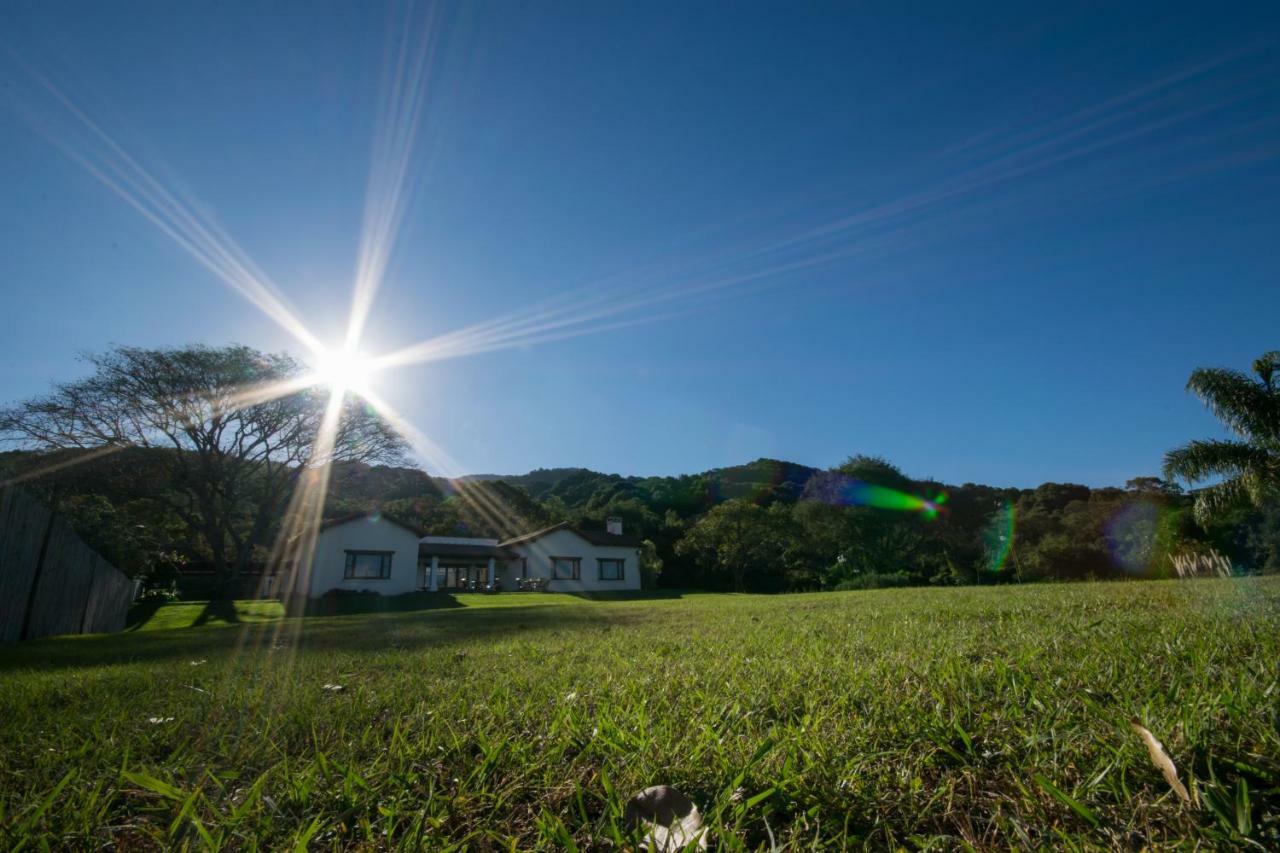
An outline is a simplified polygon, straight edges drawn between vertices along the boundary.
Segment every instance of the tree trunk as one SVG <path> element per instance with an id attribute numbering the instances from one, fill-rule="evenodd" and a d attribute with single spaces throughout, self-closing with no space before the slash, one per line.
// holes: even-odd
<path id="1" fill-rule="evenodd" d="M 231 593 L 232 569 L 227 560 L 225 541 L 221 531 L 211 537 L 210 548 L 215 576 L 211 597 L 216 599 L 229 597 Z"/>

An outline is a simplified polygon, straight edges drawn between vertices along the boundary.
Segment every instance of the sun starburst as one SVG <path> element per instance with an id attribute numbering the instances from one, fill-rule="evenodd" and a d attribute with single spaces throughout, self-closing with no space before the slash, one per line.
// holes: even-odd
<path id="1" fill-rule="evenodd" d="M 373 361 L 353 347 L 345 346 L 337 349 L 323 349 L 315 356 L 313 378 L 316 384 L 326 387 L 334 397 L 340 397 L 349 392 L 366 397 L 370 388 L 370 380 L 378 368 Z"/>

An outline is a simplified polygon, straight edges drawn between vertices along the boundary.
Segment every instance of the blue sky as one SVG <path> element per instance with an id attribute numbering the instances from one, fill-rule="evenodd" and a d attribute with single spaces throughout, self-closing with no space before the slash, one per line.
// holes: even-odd
<path id="1" fill-rule="evenodd" d="M 503 315 L 530 317 L 549 304 L 599 313 L 563 330 L 576 335 L 385 371 L 374 382 L 379 393 L 469 472 L 511 472 L 569 464 L 634 475 L 691 472 L 766 456 L 829 466 L 856 452 L 885 455 L 913 476 L 1029 487 L 1046 480 L 1109 484 L 1158 471 L 1163 451 L 1190 438 L 1218 434 L 1214 421 L 1182 390 L 1189 370 L 1205 364 L 1242 367 L 1280 342 L 1280 7 L 1211 4 L 858 4 L 474 4 L 419 9 L 430 48 L 424 101 L 411 161 L 416 182 L 361 346 L 377 354 Z M 298 343 L 81 166 L 106 150 L 31 72 L 49 81 L 158 181 L 216 224 L 271 278 L 314 334 L 337 343 L 345 330 L 370 170 L 392 15 L 371 4 L 9 3 L 0 8 L 0 282 L 4 298 L 0 401 L 16 401 L 83 373 L 75 354 L 109 346 L 237 343 L 304 354 Z"/>

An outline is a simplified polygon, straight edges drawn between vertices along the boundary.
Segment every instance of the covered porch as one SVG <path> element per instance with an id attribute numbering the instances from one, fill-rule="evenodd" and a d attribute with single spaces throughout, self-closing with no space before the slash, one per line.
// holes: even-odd
<path id="1" fill-rule="evenodd" d="M 446 537 L 424 537 L 419 544 L 418 577 L 418 589 L 426 591 L 496 591 L 495 584 L 507 562 L 513 558 L 512 553 L 498 546 L 496 540 L 467 539 Z"/>

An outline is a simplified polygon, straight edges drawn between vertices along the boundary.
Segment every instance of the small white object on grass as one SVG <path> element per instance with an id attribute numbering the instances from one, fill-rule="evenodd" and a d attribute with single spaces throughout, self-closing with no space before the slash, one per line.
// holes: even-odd
<path id="1" fill-rule="evenodd" d="M 1166 781 L 1171 788 L 1184 803 L 1191 804 L 1192 798 L 1183 783 L 1179 780 L 1176 766 L 1165 750 L 1160 741 L 1134 718 L 1131 722 L 1132 727 L 1141 738 L 1145 744 L 1152 762 L 1162 773 Z"/>
<path id="2" fill-rule="evenodd" d="M 683 850 L 692 842 L 699 851 L 707 849 L 707 832 L 703 825 L 698 808 L 689 797 L 672 786 L 660 785 L 644 789 L 629 800 L 625 810 L 625 820 L 630 828 L 645 828 L 644 848 L 655 853 L 672 853 Z"/>
<path id="3" fill-rule="evenodd" d="M 327 683 L 323 685 L 322 689 L 326 691 L 335 692 L 340 692 L 344 690 L 344 686 L 337 684 L 331 683 Z"/>

